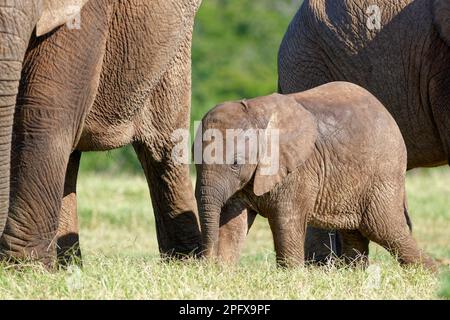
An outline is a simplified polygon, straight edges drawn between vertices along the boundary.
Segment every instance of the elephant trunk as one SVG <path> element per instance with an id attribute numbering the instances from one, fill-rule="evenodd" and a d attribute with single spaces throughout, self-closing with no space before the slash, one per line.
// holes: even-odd
<path id="1" fill-rule="evenodd" d="M 30 38 L 36 24 L 40 5 L 40 1 L 21 1 L 17 0 L 7 2 L 0 6 L 0 235 L 2 234 L 6 223 L 9 207 L 10 179 L 10 169 L 11 147 L 14 113 L 21 75 L 22 66 L 24 58 Z"/>
<path id="2" fill-rule="evenodd" d="M 202 231 L 203 252 L 203 256 L 207 258 L 215 258 L 218 254 L 219 230 L 220 226 L 220 216 L 222 208 L 226 202 L 227 196 L 221 189 L 215 186 L 221 186 L 218 184 L 199 185 L 198 181 L 196 190 L 198 202 L 200 220 Z"/>

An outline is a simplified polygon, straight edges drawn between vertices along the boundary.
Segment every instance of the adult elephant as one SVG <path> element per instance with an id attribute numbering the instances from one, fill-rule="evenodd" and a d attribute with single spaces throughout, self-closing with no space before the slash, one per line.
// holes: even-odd
<path id="1" fill-rule="evenodd" d="M 191 253 L 199 247 L 201 241 L 195 200 L 188 166 L 175 163 L 171 156 L 173 144 L 172 131 L 189 126 L 191 82 L 191 43 L 194 19 L 201 0 L 132 0 L 126 1 L 104 0 L 14 0 L 1 2 L 0 11 L 0 145 L 0 229 L 3 233 L 0 242 L 0 252 L 5 258 L 38 260 L 48 265 L 53 264 L 57 255 L 66 259 L 69 248 L 78 248 L 78 230 L 76 208 L 76 182 L 81 152 L 110 150 L 132 143 L 141 162 L 147 178 L 154 208 L 160 252 L 164 255 L 182 255 Z M 69 27 L 63 25 L 75 18 Z M 11 180 L 9 178 L 11 150 Z"/>
<path id="2" fill-rule="evenodd" d="M 440 166 L 449 162 L 450 149 L 450 0 L 305 0 L 289 27 L 279 50 L 279 88 L 282 93 L 290 93 L 305 90 L 332 81 L 341 80 L 355 83 L 371 91 L 389 110 L 396 120 L 401 130 L 408 149 L 408 168 Z M 325 231 L 310 229 L 306 249 L 307 258 L 322 262 L 330 252 L 329 247 L 334 245 Z M 334 246 L 339 252 L 339 241 Z"/>

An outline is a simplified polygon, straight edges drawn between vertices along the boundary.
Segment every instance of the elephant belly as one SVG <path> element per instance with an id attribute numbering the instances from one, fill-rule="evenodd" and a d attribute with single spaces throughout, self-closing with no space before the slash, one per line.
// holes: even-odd
<path id="1" fill-rule="evenodd" d="M 317 190 L 319 190 L 315 198 L 315 204 L 312 211 L 308 216 L 309 224 L 317 228 L 345 230 L 353 230 L 358 228 L 362 218 L 364 210 L 364 199 L 369 179 L 363 179 L 364 173 L 355 170 L 352 172 L 344 169 L 341 176 L 340 172 L 333 174 L 334 169 L 330 169 L 329 176 L 322 186 L 318 186 Z"/>
<path id="2" fill-rule="evenodd" d="M 97 122 L 88 122 L 83 129 L 80 139 L 77 145 L 76 149 L 80 151 L 106 151 L 122 147 L 131 143 L 135 135 L 135 128 L 134 123 L 114 124 L 105 124 Z"/>
<path id="3" fill-rule="evenodd" d="M 311 226 L 318 228 L 324 229 L 345 230 L 354 230 L 358 229 L 362 217 L 362 213 L 358 209 L 349 207 L 350 208 L 345 208 L 345 205 L 340 208 L 338 207 L 333 210 L 335 211 L 325 212 L 313 212 L 310 216 L 308 223 Z"/>
<path id="4" fill-rule="evenodd" d="M 184 55 L 180 61 L 176 60 L 183 48 L 190 41 L 195 13 L 200 1 L 179 1 L 175 0 L 155 1 L 136 0 L 130 1 L 114 2 L 113 11 L 123 18 L 128 28 L 110 28 L 100 76 L 96 99 L 86 117 L 77 148 L 81 151 L 102 151 L 117 148 L 131 143 L 136 135 L 136 127 L 143 126 L 135 124 L 145 122 L 145 127 L 150 127 L 156 122 L 154 114 L 146 115 L 146 119 L 142 120 L 144 109 L 148 107 L 155 107 L 150 101 L 163 99 L 158 97 L 170 91 L 168 87 L 164 87 L 162 91 L 158 91 L 163 85 L 170 86 L 163 81 L 175 63 L 182 63 L 191 59 Z"/>

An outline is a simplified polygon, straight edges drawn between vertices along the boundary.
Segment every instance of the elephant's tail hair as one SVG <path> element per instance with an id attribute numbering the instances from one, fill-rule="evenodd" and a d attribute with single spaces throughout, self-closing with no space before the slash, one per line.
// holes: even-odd
<path id="1" fill-rule="evenodd" d="M 406 220 L 408 226 L 411 233 L 412 233 L 413 228 L 412 223 L 412 222 L 409 215 L 408 210 L 405 205 L 404 209 L 404 213 Z"/>

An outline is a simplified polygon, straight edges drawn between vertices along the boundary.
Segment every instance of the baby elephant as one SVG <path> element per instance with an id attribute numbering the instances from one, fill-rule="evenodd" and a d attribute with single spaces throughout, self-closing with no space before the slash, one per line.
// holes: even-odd
<path id="1" fill-rule="evenodd" d="M 308 91 L 289 95 L 274 94 L 269 96 L 218 105 L 204 117 L 201 131 L 196 140 L 195 151 L 202 151 L 203 161 L 197 165 L 197 181 L 196 192 L 201 220 L 205 256 L 223 261 L 233 262 L 237 260 L 247 233 L 257 213 L 268 218 L 273 235 L 278 265 L 296 266 L 304 263 L 304 244 L 307 224 L 319 228 L 342 230 L 344 256 L 351 260 L 359 256 L 367 257 L 369 240 L 376 242 L 385 248 L 403 264 L 421 264 L 431 269 L 435 268 L 433 261 L 419 250 L 409 231 L 405 206 L 405 179 L 407 156 L 405 145 L 395 121 L 378 100 L 366 90 L 350 83 L 334 82 Z"/>

